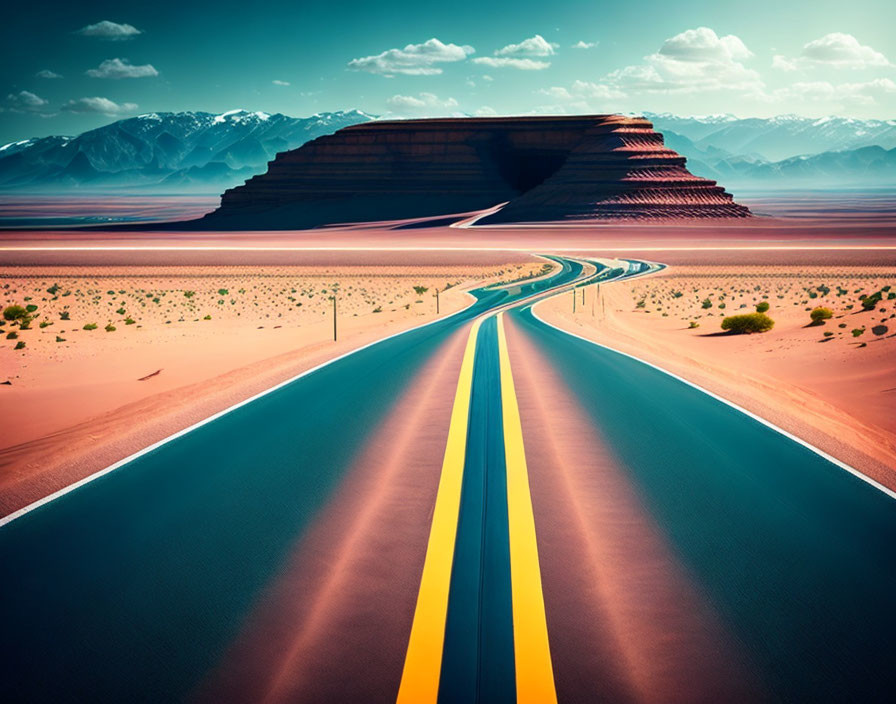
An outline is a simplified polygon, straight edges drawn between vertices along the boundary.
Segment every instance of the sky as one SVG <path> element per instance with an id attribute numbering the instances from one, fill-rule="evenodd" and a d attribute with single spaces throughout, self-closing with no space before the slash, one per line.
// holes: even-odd
<path id="1" fill-rule="evenodd" d="M 428 2 L 267 0 L 263 3 L 227 0 L 204 4 L 156 0 L 152 3 L 84 2 L 75 3 L 19 2 L 0 25 L 0 143 L 51 134 L 75 134 L 121 118 L 148 112 L 195 110 L 219 112 L 240 108 L 305 116 L 324 111 L 359 109 L 376 115 L 407 116 L 637 112 L 669 112 L 681 115 L 732 114 L 743 117 L 785 114 L 896 119 L 896 9 L 891 0 L 752 0 L 738 3 L 697 0 L 614 2 L 570 0 L 514 0 Z"/>

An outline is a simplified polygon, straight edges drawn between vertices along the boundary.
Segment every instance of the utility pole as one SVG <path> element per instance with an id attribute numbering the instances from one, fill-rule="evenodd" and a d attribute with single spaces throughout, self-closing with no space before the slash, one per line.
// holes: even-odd
<path id="1" fill-rule="evenodd" d="M 337 341 L 337 302 L 335 292 L 332 297 L 333 303 L 333 336 L 334 342 Z"/>
<path id="2" fill-rule="evenodd" d="M 439 290 L 437 287 L 435 291 L 436 303 L 436 312 L 438 316 L 439 314 Z"/>

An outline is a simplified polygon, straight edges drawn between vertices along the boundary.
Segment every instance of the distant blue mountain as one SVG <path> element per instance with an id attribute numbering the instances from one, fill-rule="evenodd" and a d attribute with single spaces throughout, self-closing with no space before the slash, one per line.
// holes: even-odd
<path id="1" fill-rule="evenodd" d="M 266 163 L 279 152 L 295 148 L 308 141 L 350 125 L 370 120 L 374 117 L 357 110 L 321 113 L 305 118 L 295 118 L 280 114 L 235 110 L 220 114 L 201 112 L 151 113 L 118 121 L 73 137 L 54 136 L 20 141 L 0 147 L 0 188 L 59 191 L 74 188 L 100 190 L 126 187 L 208 191 L 219 192 L 265 169 Z"/>

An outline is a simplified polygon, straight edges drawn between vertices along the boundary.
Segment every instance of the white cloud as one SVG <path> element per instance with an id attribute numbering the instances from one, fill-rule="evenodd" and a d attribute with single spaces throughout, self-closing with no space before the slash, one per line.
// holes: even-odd
<path id="1" fill-rule="evenodd" d="M 86 75 L 95 78 L 119 79 L 132 78 L 151 77 L 158 76 L 158 72 L 151 64 L 139 65 L 133 65 L 126 59 L 113 58 L 104 61 L 95 69 L 90 69 L 86 71 Z"/>
<path id="2" fill-rule="evenodd" d="M 48 105 L 48 101 L 29 91 L 22 90 L 17 93 L 11 93 L 7 95 L 4 109 L 13 112 L 38 112 Z"/>
<path id="3" fill-rule="evenodd" d="M 569 111 L 576 112 L 586 112 L 596 110 L 618 111 L 615 102 L 627 95 L 619 88 L 612 85 L 576 80 L 569 87 L 555 86 L 545 89 L 541 89 L 536 92 L 554 100 L 553 104 L 539 107 L 539 111 L 561 113 Z"/>
<path id="4" fill-rule="evenodd" d="M 453 98 L 441 99 L 433 93 L 423 92 L 416 96 L 404 95 L 395 95 L 386 100 L 387 104 L 393 111 L 401 113 L 407 112 L 431 114 L 457 107 L 459 103 Z"/>
<path id="5" fill-rule="evenodd" d="M 536 34 L 532 37 L 525 39 L 517 44 L 510 44 L 494 52 L 496 56 L 525 57 L 541 57 L 550 56 L 555 54 L 555 49 L 558 45 L 547 42 L 541 35 Z"/>
<path id="6" fill-rule="evenodd" d="M 598 42 L 586 42 L 581 40 L 571 46 L 571 48 L 578 49 L 590 49 L 596 47 L 598 44 Z"/>
<path id="7" fill-rule="evenodd" d="M 890 96 L 896 95 L 896 82 L 888 78 L 880 78 L 863 82 L 833 84 L 827 81 L 798 82 L 786 87 L 774 91 L 765 98 L 769 102 L 781 102 L 789 106 L 818 104 L 822 103 L 842 109 L 854 105 L 873 105 Z"/>
<path id="8" fill-rule="evenodd" d="M 114 41 L 128 40 L 143 33 L 130 24 L 121 24 L 105 20 L 97 23 L 88 25 L 75 32 L 78 35 Z"/>
<path id="9" fill-rule="evenodd" d="M 104 114 L 110 116 L 114 116 L 135 111 L 139 105 L 132 103 L 126 103 L 118 104 L 113 101 L 103 97 L 85 97 L 80 99 L 70 100 L 61 106 L 62 111 L 78 113 L 93 113 Z"/>
<path id="10" fill-rule="evenodd" d="M 860 69 L 878 67 L 888 67 L 893 66 L 885 55 L 869 46 L 863 45 L 852 35 L 839 32 L 834 32 L 809 42 L 804 45 L 799 56 L 794 58 L 778 55 L 773 58 L 773 68 L 788 71 L 812 67 L 826 67 Z"/>
<path id="11" fill-rule="evenodd" d="M 658 52 L 645 57 L 643 64 L 628 66 L 612 72 L 605 77 L 604 82 L 623 90 L 648 93 L 691 93 L 695 92 L 731 90 L 754 93 L 762 90 L 764 85 L 756 71 L 746 67 L 742 62 L 753 55 L 740 39 L 734 35 L 718 36 L 711 28 L 702 27 L 688 30 L 666 40 Z"/>
<path id="12" fill-rule="evenodd" d="M 479 57 L 472 60 L 474 63 L 495 68 L 513 68 L 521 70 L 542 70 L 550 67 L 550 62 L 542 60 L 544 57 L 553 56 L 558 45 L 548 42 L 540 35 L 536 34 L 532 37 L 525 39 L 517 44 L 509 44 L 494 52 L 494 56 L 488 57 Z"/>
<path id="13" fill-rule="evenodd" d="M 47 69 L 39 71 L 35 74 L 36 77 L 46 79 L 58 79 L 63 77 L 59 74 Z"/>
<path id="14" fill-rule="evenodd" d="M 409 44 L 402 49 L 390 49 L 377 55 L 353 59 L 348 64 L 348 69 L 390 76 L 397 74 L 412 75 L 433 75 L 442 73 L 442 68 L 434 64 L 462 61 L 475 52 L 473 47 L 465 45 L 445 44 L 435 37 L 421 44 Z"/>
<path id="15" fill-rule="evenodd" d="M 495 68 L 501 68 L 508 67 L 523 70 L 543 70 L 550 66 L 549 62 L 524 58 L 490 57 L 479 57 L 472 60 L 474 63 Z"/>
<path id="16" fill-rule="evenodd" d="M 272 79 L 272 84 L 279 86 L 290 86 L 291 84 L 290 82 L 276 79 L 274 79 L 273 81 Z"/>
<path id="17" fill-rule="evenodd" d="M 498 115 L 497 111 L 493 108 L 489 106 L 482 106 L 474 111 L 474 115 L 481 117 L 489 117 Z"/>

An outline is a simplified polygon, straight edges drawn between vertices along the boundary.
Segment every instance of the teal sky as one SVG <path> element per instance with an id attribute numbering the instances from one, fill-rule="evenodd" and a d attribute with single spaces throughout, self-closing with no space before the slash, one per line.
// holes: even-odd
<path id="1" fill-rule="evenodd" d="M 371 113 L 401 116 L 644 111 L 684 114 L 731 113 L 741 116 L 765 116 L 786 113 L 896 119 L 896 13 L 890 0 L 755 1 L 739 3 L 701 1 L 609 3 L 560 0 L 553 2 L 353 2 L 266 2 L 256 4 L 226 0 L 201 6 L 160 0 L 130 7 L 119 2 L 29 3 L 18 6 L 0 26 L 0 142 L 50 134 L 73 134 L 122 117 L 154 111 L 251 109 L 302 116 L 321 111 L 357 108 Z"/>

